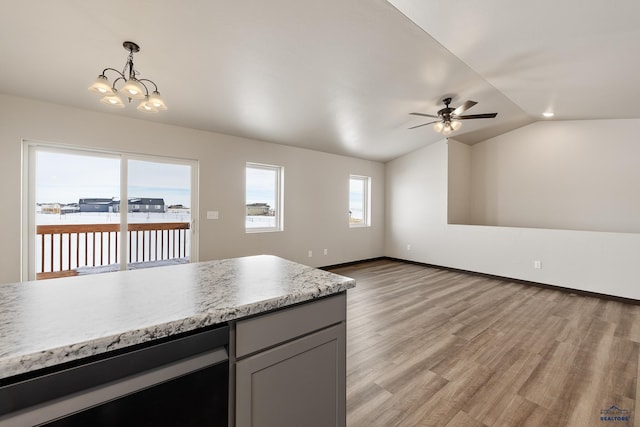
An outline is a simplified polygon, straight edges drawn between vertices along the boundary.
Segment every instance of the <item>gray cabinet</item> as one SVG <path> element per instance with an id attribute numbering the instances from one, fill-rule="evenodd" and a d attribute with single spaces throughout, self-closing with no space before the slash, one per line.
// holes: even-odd
<path id="1" fill-rule="evenodd" d="M 344 426 L 346 422 L 345 404 L 346 400 L 346 296 L 342 294 L 314 302 L 237 322 L 235 346 L 236 353 L 235 372 L 235 422 L 237 427 L 308 426 Z"/>

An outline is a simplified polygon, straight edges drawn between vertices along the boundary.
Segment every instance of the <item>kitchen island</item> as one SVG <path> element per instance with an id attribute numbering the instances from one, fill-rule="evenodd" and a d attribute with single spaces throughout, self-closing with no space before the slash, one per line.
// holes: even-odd
<path id="1" fill-rule="evenodd" d="M 344 376 L 344 365 L 339 359 L 344 357 L 345 292 L 356 284 L 354 280 L 272 256 L 263 255 L 156 268 L 42 281 L 0 285 L 0 385 L 6 385 L 63 367 L 81 365 L 84 360 L 95 360 L 113 353 L 120 354 L 131 348 L 135 349 L 225 325 L 230 331 L 228 350 L 230 375 L 230 425 L 234 425 L 236 416 L 236 399 L 242 399 L 246 390 L 236 390 L 236 366 L 240 367 L 245 389 L 252 366 L 273 359 L 273 353 L 281 352 L 288 353 L 301 347 L 300 338 L 324 341 L 319 337 L 336 327 L 341 338 L 335 340 L 339 376 Z M 344 378 L 338 378 L 338 387 L 344 387 Z"/>

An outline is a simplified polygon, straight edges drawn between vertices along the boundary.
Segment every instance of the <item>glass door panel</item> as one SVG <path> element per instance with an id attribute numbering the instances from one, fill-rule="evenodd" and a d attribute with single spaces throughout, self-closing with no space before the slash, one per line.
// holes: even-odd
<path id="1" fill-rule="evenodd" d="M 192 222 L 191 205 L 191 182 L 192 170 L 190 165 L 157 161 L 129 159 L 127 166 L 127 210 L 128 234 L 127 239 L 129 247 L 127 262 L 129 269 L 144 268 L 164 265 L 186 263 L 190 261 L 191 251 L 191 226 Z"/>
<path id="2" fill-rule="evenodd" d="M 116 157 L 74 153 L 58 150 L 37 149 L 35 153 L 35 224 L 36 228 L 34 250 L 35 254 L 35 278 L 40 279 L 112 271 L 120 269 L 120 217 L 119 213 L 120 175 L 120 159 Z"/>

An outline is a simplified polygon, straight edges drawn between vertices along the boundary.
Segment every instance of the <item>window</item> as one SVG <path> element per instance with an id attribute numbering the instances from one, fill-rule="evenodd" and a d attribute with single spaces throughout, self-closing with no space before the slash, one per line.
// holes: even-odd
<path id="1" fill-rule="evenodd" d="M 245 228 L 247 232 L 282 231 L 282 202 L 283 168 L 279 166 L 266 165 L 251 163 L 247 163 L 246 168 L 246 213 Z"/>
<path id="2" fill-rule="evenodd" d="M 196 184 L 197 162 L 185 160 L 130 155 L 124 153 L 79 149 L 35 142 L 24 142 L 25 201 L 23 207 L 23 232 L 24 246 L 22 273 L 23 280 L 41 279 L 113 271 L 122 269 L 143 268 L 172 263 L 184 263 L 197 260 L 197 235 L 193 234 L 193 212 L 197 211 Z M 178 209 L 165 210 L 165 206 L 182 206 Z"/>
<path id="3" fill-rule="evenodd" d="M 349 181 L 349 227 L 365 227 L 370 226 L 370 177 L 351 175 Z"/>

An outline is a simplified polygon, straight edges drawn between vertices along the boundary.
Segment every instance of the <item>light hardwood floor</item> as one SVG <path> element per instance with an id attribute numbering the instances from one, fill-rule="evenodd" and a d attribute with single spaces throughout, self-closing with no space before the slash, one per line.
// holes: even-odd
<path id="1" fill-rule="evenodd" d="M 636 410 L 640 387 L 638 372 L 640 349 L 640 306 L 583 296 L 501 280 L 388 260 L 381 260 L 331 270 L 336 273 L 355 278 L 358 286 L 348 292 L 347 368 L 347 424 L 352 427 L 385 426 L 445 426 L 449 427 L 514 426 L 573 426 L 577 427 L 640 426 L 640 414 Z M 629 416 L 630 421 L 601 421 L 600 416 Z M 600 413 L 613 405 L 628 412 L 615 414 Z"/>

